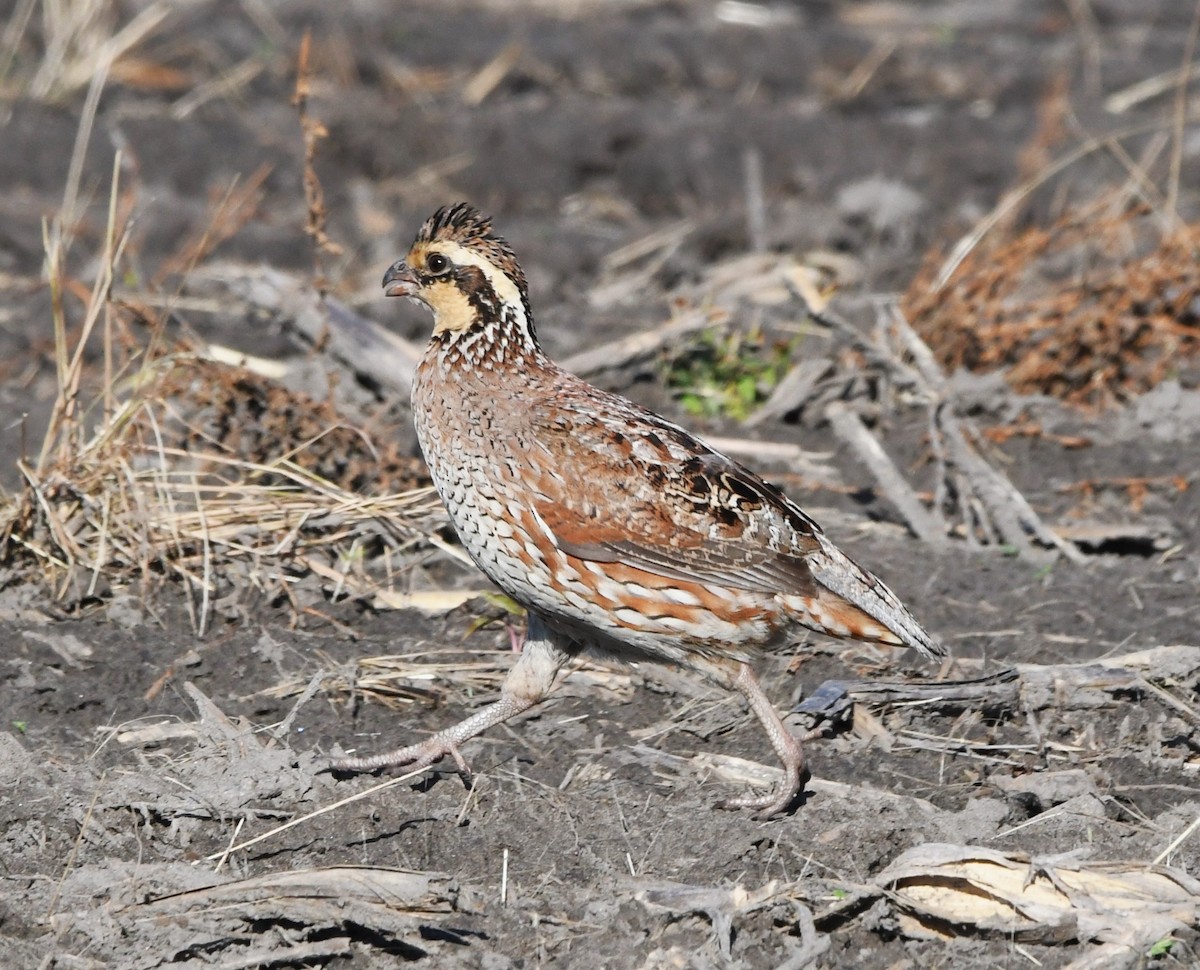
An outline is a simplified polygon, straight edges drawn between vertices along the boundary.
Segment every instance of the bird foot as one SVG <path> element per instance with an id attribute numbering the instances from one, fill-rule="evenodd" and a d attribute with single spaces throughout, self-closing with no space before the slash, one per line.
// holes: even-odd
<path id="1" fill-rule="evenodd" d="M 448 755 L 454 762 L 456 768 L 466 787 L 472 787 L 473 775 L 455 743 L 447 737 L 435 734 L 423 742 L 407 746 L 377 755 L 337 759 L 331 762 L 331 768 L 336 771 L 351 772 L 371 772 L 387 769 L 405 769 L 416 772 L 432 766 Z"/>
<path id="2" fill-rule="evenodd" d="M 717 803 L 718 808 L 734 810 L 754 809 L 754 819 L 765 821 L 785 813 L 795 805 L 803 789 L 804 780 L 808 775 L 801 741 L 786 733 L 780 724 L 780 732 L 772 737 L 781 739 L 777 747 L 782 762 L 783 778 L 778 787 L 764 795 L 748 795 L 723 800 Z M 802 740 L 811 740 L 812 732 Z"/>
<path id="3" fill-rule="evenodd" d="M 724 810 L 754 809 L 754 819 L 766 821 L 784 813 L 794 804 L 800 794 L 802 787 L 798 777 L 795 784 L 786 783 L 777 790 L 761 796 L 748 795 L 719 801 L 717 807 Z"/>

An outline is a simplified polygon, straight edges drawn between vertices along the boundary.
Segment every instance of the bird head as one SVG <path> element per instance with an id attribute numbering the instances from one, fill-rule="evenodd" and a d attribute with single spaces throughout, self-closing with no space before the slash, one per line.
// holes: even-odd
<path id="1" fill-rule="evenodd" d="M 525 277 L 509 244 L 492 231 L 491 220 L 466 203 L 460 203 L 440 209 L 423 224 L 406 256 L 388 269 L 383 278 L 384 295 L 408 297 L 430 309 L 434 316 L 434 335 L 451 341 L 490 330 L 505 330 L 503 337 L 536 347 Z"/>

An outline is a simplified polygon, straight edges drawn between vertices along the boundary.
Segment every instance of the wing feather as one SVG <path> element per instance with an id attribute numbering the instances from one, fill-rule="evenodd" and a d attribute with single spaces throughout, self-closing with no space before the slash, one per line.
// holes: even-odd
<path id="1" fill-rule="evenodd" d="M 555 474 L 535 508 L 563 552 L 582 560 L 623 563 L 666 578 L 768 593 L 808 593 L 815 583 L 807 557 L 819 548 L 819 527 L 777 489 L 674 425 L 628 404 L 631 414 L 598 415 L 577 411 L 557 400 L 553 408 L 535 412 L 539 445 L 549 452 Z"/>

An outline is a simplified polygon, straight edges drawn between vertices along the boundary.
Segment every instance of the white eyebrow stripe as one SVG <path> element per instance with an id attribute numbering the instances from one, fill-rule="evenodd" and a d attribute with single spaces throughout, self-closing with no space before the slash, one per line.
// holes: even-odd
<path id="1" fill-rule="evenodd" d="M 429 252 L 441 252 L 457 265 L 464 266 L 473 266 L 481 270 L 501 301 L 512 306 L 524 315 L 524 306 L 522 296 L 515 282 L 495 265 L 477 253 L 457 243 L 439 241 L 430 245 Z"/>

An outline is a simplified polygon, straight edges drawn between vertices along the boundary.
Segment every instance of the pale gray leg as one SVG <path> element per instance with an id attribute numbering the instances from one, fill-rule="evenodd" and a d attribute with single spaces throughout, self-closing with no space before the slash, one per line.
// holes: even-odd
<path id="1" fill-rule="evenodd" d="M 339 759 L 331 763 L 334 770 L 364 772 L 389 767 L 402 767 L 417 771 L 431 765 L 450 755 L 464 779 L 470 778 L 470 771 L 459 750 L 460 745 L 479 734 L 531 708 L 551 692 L 564 665 L 578 653 L 578 648 L 565 636 L 548 628 L 540 619 L 531 613 L 528 632 L 521 655 L 503 682 L 500 699 L 459 723 L 433 735 L 426 740 L 377 755 Z"/>
<path id="2" fill-rule="evenodd" d="M 801 741 L 790 733 L 759 684 L 753 669 L 747 664 L 741 662 L 733 672 L 721 666 L 705 671 L 725 687 L 739 691 L 745 698 L 751 710 L 762 724 L 783 767 L 784 780 L 776 791 L 764 796 L 747 796 L 721 801 L 718 807 L 734 809 L 741 808 L 757 809 L 756 816 L 764 819 L 783 812 L 795 799 L 801 790 L 805 760 Z"/>

